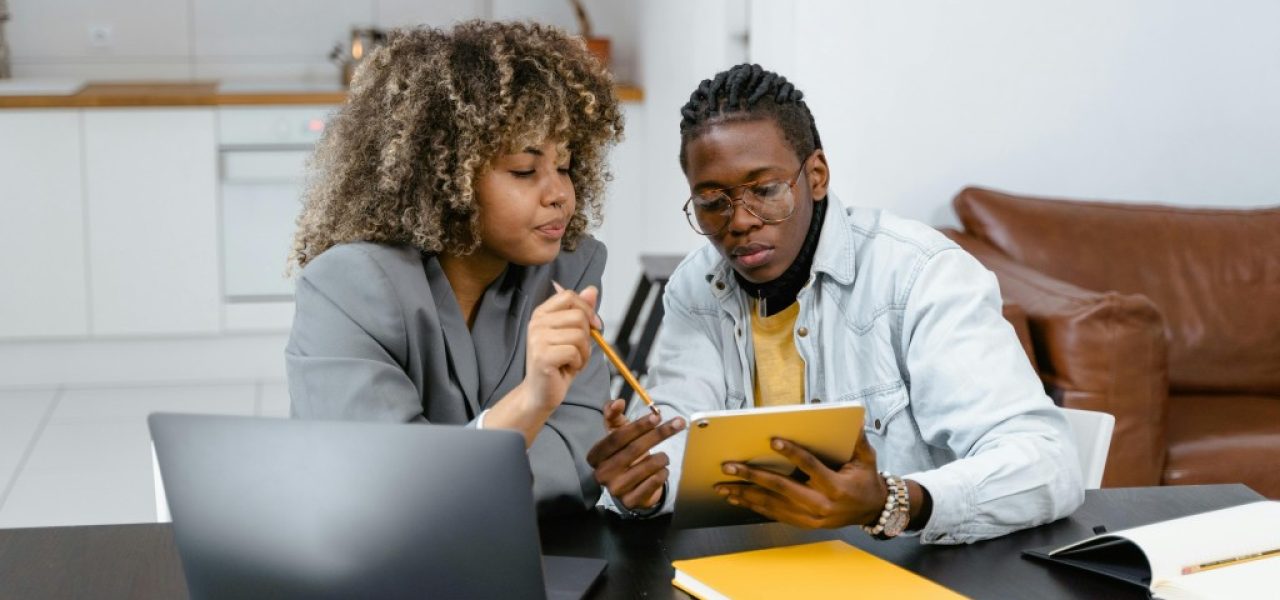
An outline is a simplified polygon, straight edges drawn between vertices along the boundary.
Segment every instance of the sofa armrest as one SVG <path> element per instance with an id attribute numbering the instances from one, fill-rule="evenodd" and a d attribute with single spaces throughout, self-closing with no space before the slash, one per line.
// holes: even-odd
<path id="1" fill-rule="evenodd" d="M 1011 324 L 1025 353 L 1034 369 L 1039 372 L 1038 362 L 1036 358 L 1032 341 L 1028 316 L 1021 306 L 1005 298 L 1002 308 L 1003 317 Z"/>
<path id="2" fill-rule="evenodd" d="M 1050 395 L 1062 406 L 1111 413 L 1116 419 L 1103 485 L 1107 487 L 1159 485 L 1165 460 L 1165 428 L 1168 399 L 1167 352 L 1163 316 L 1146 296 L 1087 290 L 1053 278 L 1017 262 L 984 241 L 954 230 L 942 231 L 996 274 L 1005 303 L 1017 304 L 1027 316 L 1037 367 Z"/>

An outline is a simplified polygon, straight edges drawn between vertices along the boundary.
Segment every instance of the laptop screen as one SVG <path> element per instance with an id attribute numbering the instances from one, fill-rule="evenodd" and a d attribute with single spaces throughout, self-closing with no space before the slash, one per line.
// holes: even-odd
<path id="1" fill-rule="evenodd" d="M 522 437 L 514 432 L 431 425 L 304 421 L 242 417 L 155 414 L 149 422 L 174 523 L 175 538 L 193 597 L 500 597 L 505 598 L 544 597 L 545 591 L 530 473 Z"/>

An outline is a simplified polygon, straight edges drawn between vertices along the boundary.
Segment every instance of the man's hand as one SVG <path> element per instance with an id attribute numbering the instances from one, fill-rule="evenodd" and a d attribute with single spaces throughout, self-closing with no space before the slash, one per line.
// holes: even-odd
<path id="1" fill-rule="evenodd" d="M 669 458 L 662 452 L 650 454 L 650 449 L 685 428 L 685 421 L 678 417 L 661 424 L 658 416 L 650 414 L 634 421 L 628 421 L 624 413 L 626 404 L 618 398 L 606 406 L 604 413 L 606 435 L 588 451 L 587 460 L 594 470 L 595 480 L 609 491 L 622 505 L 631 510 L 652 508 L 660 499 L 669 475 Z"/>
<path id="2" fill-rule="evenodd" d="M 749 467 L 741 463 L 724 463 L 724 473 L 742 478 L 743 482 L 717 484 L 717 492 L 731 504 L 747 508 L 771 519 L 805 528 L 837 528 L 852 525 L 866 525 L 879 518 L 888 496 L 888 487 L 876 470 L 876 455 L 864 437 L 860 436 L 852 459 L 837 470 L 832 470 L 807 450 L 787 440 L 775 439 L 771 446 L 809 477 L 805 484 L 770 471 Z"/>

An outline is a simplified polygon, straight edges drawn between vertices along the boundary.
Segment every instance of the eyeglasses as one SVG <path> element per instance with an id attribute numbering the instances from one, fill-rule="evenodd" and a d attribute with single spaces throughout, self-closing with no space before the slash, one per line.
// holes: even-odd
<path id="1" fill-rule="evenodd" d="M 793 189 L 807 166 L 807 158 L 797 172 L 790 180 L 780 179 L 759 180 L 730 187 L 704 191 L 691 196 L 684 205 L 683 210 L 691 227 L 699 234 L 707 236 L 718 235 L 726 229 L 733 219 L 736 205 L 741 204 L 748 212 L 767 224 L 781 223 L 791 217 L 795 210 Z M 741 189 L 740 198 L 736 203 L 733 199 L 733 191 Z"/>

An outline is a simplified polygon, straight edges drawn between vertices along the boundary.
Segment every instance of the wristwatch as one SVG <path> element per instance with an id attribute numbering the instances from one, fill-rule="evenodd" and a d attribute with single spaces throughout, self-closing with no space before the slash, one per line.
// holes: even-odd
<path id="1" fill-rule="evenodd" d="M 876 522 L 871 526 L 862 526 L 862 530 L 878 539 L 890 539 L 899 535 L 905 531 L 910 520 L 910 501 L 906 482 L 900 478 L 883 471 L 881 475 L 884 479 L 889 490 L 884 508 Z"/>

